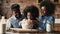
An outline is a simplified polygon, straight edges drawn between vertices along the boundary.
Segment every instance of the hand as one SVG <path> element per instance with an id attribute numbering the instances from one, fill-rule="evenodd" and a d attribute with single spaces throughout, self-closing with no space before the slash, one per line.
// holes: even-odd
<path id="1" fill-rule="evenodd" d="M 22 24 L 22 28 L 24 29 L 28 28 L 28 29 L 33 27 L 33 23 L 32 20 L 23 20 L 21 24 Z"/>
<path id="2" fill-rule="evenodd" d="M 31 20 L 27 20 L 27 23 L 30 25 L 34 24 L 33 23 L 33 21 Z"/>
<path id="3" fill-rule="evenodd" d="M 33 23 L 33 21 L 31 20 L 23 20 L 21 23 L 25 25 L 32 25 Z"/>

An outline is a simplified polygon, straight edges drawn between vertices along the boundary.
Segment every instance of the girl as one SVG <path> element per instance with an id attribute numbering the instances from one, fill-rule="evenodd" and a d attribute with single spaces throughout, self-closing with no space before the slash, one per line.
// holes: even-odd
<path id="1" fill-rule="evenodd" d="M 24 9 L 25 20 L 24 18 L 21 22 L 21 24 L 23 29 L 33 29 L 31 28 L 35 29 L 38 28 L 38 22 L 37 17 L 39 16 L 39 12 L 38 8 L 32 5 L 33 6 L 29 6 Z"/>

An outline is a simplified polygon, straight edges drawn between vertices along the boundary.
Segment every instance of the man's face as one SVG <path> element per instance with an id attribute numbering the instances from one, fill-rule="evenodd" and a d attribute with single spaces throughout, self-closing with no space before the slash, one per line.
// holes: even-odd
<path id="1" fill-rule="evenodd" d="M 20 14 L 19 16 L 20 12 L 14 11 L 13 14 L 16 18 L 20 18 Z"/>
<path id="2" fill-rule="evenodd" d="M 46 11 L 46 9 L 43 5 L 41 8 L 41 15 L 45 15 Z"/>

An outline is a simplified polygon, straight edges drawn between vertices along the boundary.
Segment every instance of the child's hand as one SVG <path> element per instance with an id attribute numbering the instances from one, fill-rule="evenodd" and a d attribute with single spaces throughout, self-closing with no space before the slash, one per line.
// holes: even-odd
<path id="1" fill-rule="evenodd" d="M 28 19 L 27 22 L 30 26 L 31 25 L 33 24 L 33 21 Z"/>
<path id="2" fill-rule="evenodd" d="M 28 28 L 29 29 L 33 27 L 33 23 L 32 20 L 24 20 L 21 22 L 22 26 L 23 29 L 27 29 Z"/>

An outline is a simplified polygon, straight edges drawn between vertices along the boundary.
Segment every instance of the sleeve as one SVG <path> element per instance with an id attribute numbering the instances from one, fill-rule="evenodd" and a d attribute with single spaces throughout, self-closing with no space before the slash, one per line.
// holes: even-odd
<path id="1" fill-rule="evenodd" d="M 38 21 L 39 21 L 38 25 L 38 29 L 40 30 L 44 30 L 42 29 L 42 25 L 41 21 L 42 17 L 39 17 Z"/>
<path id="2" fill-rule="evenodd" d="M 7 22 L 6 27 L 10 28 L 11 26 L 11 22 L 12 24 L 11 20 L 8 19 Z"/>
<path id="3" fill-rule="evenodd" d="M 50 17 L 48 20 L 53 27 L 55 23 L 55 18 L 54 17 Z"/>
<path id="4" fill-rule="evenodd" d="M 24 23 L 25 19 L 23 19 L 23 20 L 19 22 L 19 27 L 21 28 L 22 27 L 22 23 Z"/>
<path id="5" fill-rule="evenodd" d="M 21 25 L 22 21 L 20 21 L 19 24 L 20 27 L 22 24 Z"/>
<path id="6" fill-rule="evenodd" d="M 40 21 L 41 17 L 40 18 L 39 16 L 38 21 Z"/>

